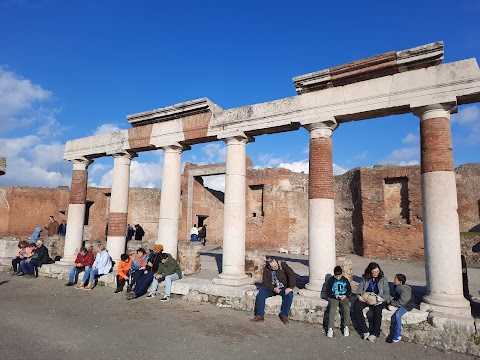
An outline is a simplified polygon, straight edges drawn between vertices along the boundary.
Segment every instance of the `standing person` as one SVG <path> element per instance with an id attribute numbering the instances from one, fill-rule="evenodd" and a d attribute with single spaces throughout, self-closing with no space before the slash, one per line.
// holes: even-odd
<path id="1" fill-rule="evenodd" d="M 66 231 L 67 225 L 65 220 L 62 220 L 62 223 L 59 225 L 58 232 L 59 235 L 64 237 L 66 235 Z"/>
<path id="2" fill-rule="evenodd" d="M 33 276 L 31 277 L 36 277 L 36 270 L 44 264 L 54 263 L 53 261 L 49 256 L 48 249 L 44 245 L 42 240 L 37 240 L 36 245 L 36 249 L 34 250 L 34 254 L 30 259 L 26 260 L 27 265 L 28 269 L 28 275 Z"/>
<path id="3" fill-rule="evenodd" d="M 395 295 L 393 299 L 389 304 L 390 309 L 395 311 L 391 318 L 391 335 L 393 335 L 392 340 L 394 342 L 399 342 L 402 337 L 402 327 L 401 318 L 407 311 L 411 311 L 415 306 L 415 299 L 410 286 L 406 284 L 406 276 L 402 274 L 396 274 L 394 281 L 395 291 Z"/>
<path id="4" fill-rule="evenodd" d="M 354 301 L 353 307 L 363 339 L 374 342 L 376 338 L 380 336 L 381 331 L 382 311 L 385 306 L 391 299 L 390 290 L 388 281 L 380 267 L 377 263 L 372 262 L 367 266 L 357 289 L 357 300 Z M 363 308 L 368 307 L 372 309 L 373 315 L 372 319 L 369 323 L 369 327 L 366 326 L 366 322 L 363 313 Z M 374 302 L 370 302 L 371 296 L 367 295 L 374 293 Z"/>
<path id="5" fill-rule="evenodd" d="M 167 301 L 170 299 L 171 291 L 171 285 L 172 281 L 178 280 L 182 278 L 182 271 L 178 263 L 171 255 L 163 252 L 160 256 L 161 258 L 160 262 L 158 269 L 155 274 L 153 279 L 151 288 L 150 293 L 146 298 L 153 298 L 156 296 L 156 292 L 158 288 L 159 283 L 163 280 L 165 281 L 165 295 L 159 300 L 163 301 Z"/>
<path id="6" fill-rule="evenodd" d="M 194 224 L 190 231 L 191 239 L 192 242 L 197 242 L 198 240 L 198 229 L 196 224 Z"/>
<path id="7" fill-rule="evenodd" d="M 137 281 L 133 294 L 127 292 L 127 300 L 131 300 L 137 298 L 141 296 L 145 293 L 152 282 L 154 278 L 154 275 L 158 270 L 161 259 L 163 248 L 163 244 L 154 244 L 153 254 L 149 258 L 146 267 L 141 276 Z"/>
<path id="8" fill-rule="evenodd" d="M 20 270 L 21 273 L 21 268 L 19 269 L 20 266 L 21 261 L 31 256 L 32 250 L 28 247 L 29 243 L 25 240 L 21 240 L 18 244 L 18 248 L 17 255 L 13 260 L 12 258 L 12 271 L 11 275 L 18 275 Z"/>
<path id="9" fill-rule="evenodd" d="M 121 256 L 121 260 L 118 265 L 116 278 L 117 286 L 116 290 L 113 292 L 116 294 L 122 292 L 126 281 L 128 280 L 128 274 L 131 268 L 132 262 L 130 258 L 127 254 L 122 254 Z"/>
<path id="10" fill-rule="evenodd" d="M 462 277 L 463 293 L 464 297 L 469 301 L 471 301 L 471 297 L 469 293 L 468 275 L 467 268 L 467 264 L 466 259 L 464 255 L 461 255 L 462 273 Z"/>
<path id="11" fill-rule="evenodd" d="M 126 240 L 128 241 L 132 240 L 133 237 L 135 233 L 135 229 L 129 224 L 127 225 L 127 229 Z"/>
<path id="12" fill-rule="evenodd" d="M 199 231 L 198 236 L 199 241 L 201 242 L 204 247 L 206 244 L 207 227 L 206 223 Z"/>
<path id="13" fill-rule="evenodd" d="M 29 243 L 36 243 L 36 241 L 40 239 L 40 234 L 43 230 L 43 227 L 39 226 L 38 225 L 35 229 L 34 233 L 30 236 Z"/>
<path id="14" fill-rule="evenodd" d="M 335 314 L 339 304 L 342 306 L 344 319 L 343 320 L 343 336 L 349 336 L 349 330 L 348 325 L 350 322 L 350 309 L 349 298 L 351 294 L 351 286 L 349 280 L 344 277 L 342 268 L 339 266 L 334 267 L 334 275 L 327 281 L 326 290 L 330 309 L 329 314 L 327 337 L 332 338 L 333 336 L 333 329 L 335 321 Z"/>
<path id="15" fill-rule="evenodd" d="M 50 216 L 49 217 L 49 223 L 46 225 L 44 225 L 44 229 L 48 231 L 48 234 L 47 234 L 49 237 L 58 234 L 59 225 L 52 215 Z"/>
<path id="16" fill-rule="evenodd" d="M 256 297 L 254 314 L 254 318 L 249 321 L 255 322 L 264 322 L 265 302 L 267 298 L 278 295 L 282 296 L 282 300 L 281 311 L 279 315 L 280 319 L 284 324 L 289 324 L 288 316 L 293 299 L 293 289 L 296 285 L 296 276 L 293 270 L 289 267 L 285 261 L 279 262 L 270 258 L 267 261 L 263 274 L 263 283 Z"/>
<path id="17" fill-rule="evenodd" d="M 90 271 L 89 272 L 85 271 L 82 282 L 74 288 L 76 289 L 92 290 L 95 279 L 97 276 L 107 274 L 109 273 L 112 267 L 112 261 L 108 251 L 103 243 L 102 244 L 97 245 L 97 253 L 94 262 Z M 83 285 L 88 282 L 87 286 Z"/>
<path id="18" fill-rule="evenodd" d="M 139 224 L 135 224 L 135 240 L 141 241 L 145 233 L 143 229 Z"/>
<path id="19" fill-rule="evenodd" d="M 76 284 L 78 278 L 78 274 L 84 271 L 87 273 L 89 273 L 94 262 L 94 257 L 92 251 L 87 251 L 87 247 L 82 247 L 77 255 L 73 266 L 71 267 L 68 282 L 65 286 L 72 286 Z"/>

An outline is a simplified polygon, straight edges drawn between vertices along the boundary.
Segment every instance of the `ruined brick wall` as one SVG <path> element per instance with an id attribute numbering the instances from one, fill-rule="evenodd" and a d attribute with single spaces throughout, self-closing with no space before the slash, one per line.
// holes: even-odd
<path id="1" fill-rule="evenodd" d="M 363 242 L 363 255 L 375 257 L 385 257 L 405 259 L 422 259 L 424 254 L 423 241 L 423 233 L 420 178 L 420 168 L 416 166 L 407 166 L 403 167 L 390 167 L 375 169 L 360 168 L 360 177 L 361 208 L 363 224 L 362 228 Z"/>
<path id="2" fill-rule="evenodd" d="M 460 232 L 466 232 L 471 231 L 480 232 L 480 164 L 476 163 L 474 164 L 467 164 L 459 166 L 455 171 L 456 175 L 458 208 L 460 224 Z"/>

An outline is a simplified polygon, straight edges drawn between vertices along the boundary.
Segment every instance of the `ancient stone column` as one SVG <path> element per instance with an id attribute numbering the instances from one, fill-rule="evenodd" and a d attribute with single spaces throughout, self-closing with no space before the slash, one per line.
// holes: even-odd
<path id="1" fill-rule="evenodd" d="M 169 253 L 175 258 L 177 258 L 178 250 L 178 230 L 180 213 L 181 180 L 182 152 L 184 149 L 181 145 L 163 146 L 164 153 L 163 176 L 162 183 L 159 220 L 158 229 L 158 238 L 157 243 L 163 244 L 164 248 L 164 252 Z"/>
<path id="2" fill-rule="evenodd" d="M 67 225 L 67 229 L 65 237 L 64 254 L 63 258 L 57 263 L 65 265 L 72 265 L 83 243 L 83 239 L 84 223 L 86 207 L 87 187 L 88 174 L 87 167 L 94 161 L 87 159 L 79 159 L 77 160 L 72 160 L 73 164 L 72 180 L 68 210 Z"/>
<path id="3" fill-rule="evenodd" d="M 121 255 L 125 253 L 126 243 L 127 214 L 128 208 L 129 189 L 130 177 L 130 167 L 132 158 L 136 156 L 136 153 L 126 152 L 112 154 L 114 162 L 112 186 L 110 204 L 110 208 L 108 218 L 107 248 L 113 260 L 118 264 Z"/>
<path id="4" fill-rule="evenodd" d="M 334 120 L 330 122 L 307 125 L 306 127 L 310 132 L 309 178 L 308 236 L 309 254 L 309 281 L 301 294 L 309 296 L 319 296 L 325 283 L 331 275 L 336 264 L 335 239 L 334 198 L 332 143 L 331 136 L 336 124 Z"/>
<path id="5" fill-rule="evenodd" d="M 223 249 L 222 272 L 217 279 L 213 279 L 214 283 L 235 286 L 249 284 L 253 283 L 253 279 L 245 274 L 245 247 L 246 225 L 246 145 L 251 139 L 242 136 L 226 138 L 227 148 L 226 171 L 225 186 L 224 209 Z"/>
<path id="6" fill-rule="evenodd" d="M 420 118 L 421 154 L 421 176 L 425 262 L 427 286 L 427 293 L 421 305 L 421 309 L 471 317 L 470 304 L 463 296 L 461 265 L 461 254 L 457 199 L 456 185 L 450 125 L 450 106 L 439 106 L 419 109 L 415 112 Z"/>

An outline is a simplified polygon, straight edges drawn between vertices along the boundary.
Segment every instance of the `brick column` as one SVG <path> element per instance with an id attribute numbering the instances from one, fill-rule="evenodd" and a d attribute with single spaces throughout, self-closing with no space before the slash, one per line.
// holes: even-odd
<path id="1" fill-rule="evenodd" d="M 314 124 L 306 126 L 310 133 L 309 176 L 309 193 L 308 226 L 309 264 L 309 281 L 301 294 L 308 296 L 319 296 L 323 289 L 325 282 L 329 279 L 336 264 L 335 243 L 334 193 L 332 149 L 332 141 L 331 136 L 337 124 L 333 122 Z"/>
<path id="2" fill-rule="evenodd" d="M 108 221 L 107 248 L 113 260 L 118 264 L 121 255 L 125 253 L 126 245 L 126 238 L 127 218 L 130 176 L 130 171 L 131 159 L 137 154 L 128 152 L 112 154 L 114 160 L 113 177 Z"/>
<path id="3" fill-rule="evenodd" d="M 222 269 L 222 273 L 212 282 L 219 284 L 238 286 L 253 283 L 253 278 L 249 277 L 245 274 L 245 246 L 246 224 L 246 144 L 253 139 L 243 136 L 226 138 L 227 148 L 226 170 L 225 187 L 224 212 L 223 248 Z"/>
<path id="4" fill-rule="evenodd" d="M 421 177 L 425 258 L 425 265 L 427 284 L 427 293 L 420 309 L 471 317 L 470 304 L 463 296 L 461 265 L 461 255 L 456 185 L 450 126 L 450 107 L 437 106 L 433 108 L 424 108 L 414 111 L 420 118 L 421 154 Z"/>
<path id="5" fill-rule="evenodd" d="M 163 174 L 160 205 L 160 211 L 158 229 L 158 236 L 157 243 L 163 244 L 164 248 L 164 252 L 169 253 L 176 259 L 178 255 L 178 230 L 180 214 L 181 179 L 182 151 L 188 149 L 178 145 L 163 147 L 164 153 Z"/>
<path id="6" fill-rule="evenodd" d="M 67 230 L 65 238 L 64 253 L 63 258 L 58 263 L 64 265 L 72 265 L 83 243 L 83 235 L 86 204 L 88 174 L 87 167 L 94 161 L 87 159 L 79 159 L 77 160 L 72 160 L 73 165 L 72 180 L 68 210 L 67 225 Z"/>

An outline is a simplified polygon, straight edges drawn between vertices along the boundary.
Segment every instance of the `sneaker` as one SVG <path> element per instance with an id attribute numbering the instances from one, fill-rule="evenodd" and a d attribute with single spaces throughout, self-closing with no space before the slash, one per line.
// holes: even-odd
<path id="1" fill-rule="evenodd" d="M 138 298 L 137 297 L 137 295 L 133 294 L 135 295 L 131 295 L 127 297 L 127 300 L 130 300 Z"/>
<path id="2" fill-rule="evenodd" d="M 152 299 L 155 298 L 156 294 L 155 293 L 151 293 L 145 297 L 148 299 Z"/>
<path id="3" fill-rule="evenodd" d="M 333 329 L 331 328 L 329 328 L 327 332 L 327 337 L 332 338 L 333 338 Z"/>
<path id="4" fill-rule="evenodd" d="M 397 334 L 392 338 L 392 342 L 396 342 L 395 343 L 399 342 L 402 338 L 402 336 Z"/>
<path id="5" fill-rule="evenodd" d="M 123 291 L 119 289 L 118 290 L 117 288 L 114 292 L 114 294 L 118 294 L 119 293 Z"/>
<path id="6" fill-rule="evenodd" d="M 26 275 L 22 272 L 19 272 L 15 275 L 19 276 L 23 276 Z"/>
<path id="7" fill-rule="evenodd" d="M 376 338 L 376 336 L 372 334 L 373 335 L 370 335 L 368 336 L 368 340 L 371 342 L 375 342 Z"/>
<path id="8" fill-rule="evenodd" d="M 349 335 L 349 329 L 346 325 L 343 330 L 343 335 L 346 337 L 350 336 Z"/>
<path id="9" fill-rule="evenodd" d="M 368 337 L 371 335 L 369 334 L 371 333 L 367 332 L 363 334 L 362 337 L 364 340 L 368 340 Z"/>
<path id="10" fill-rule="evenodd" d="M 71 286 L 76 285 L 72 282 L 68 282 L 68 283 L 64 285 L 66 286 Z"/>
<path id="11" fill-rule="evenodd" d="M 74 285 L 74 289 L 79 289 L 79 290 L 84 288 L 84 283 L 82 283 L 84 282 L 80 283 L 75 286 Z"/>
<path id="12" fill-rule="evenodd" d="M 170 298 L 171 297 L 166 295 L 164 296 L 159 300 L 162 301 L 164 302 L 169 300 Z"/>
<path id="13" fill-rule="evenodd" d="M 18 275 L 18 271 L 15 271 L 11 272 L 11 275 L 13 276 Z"/>

